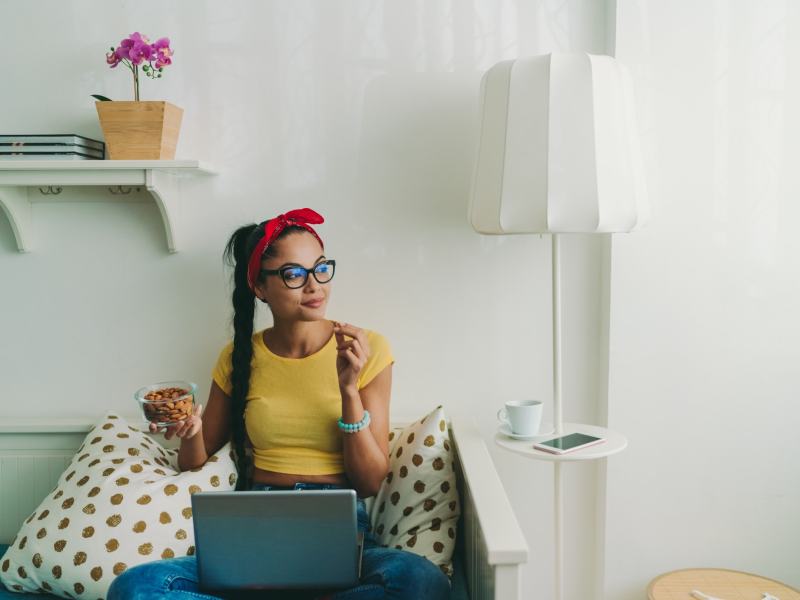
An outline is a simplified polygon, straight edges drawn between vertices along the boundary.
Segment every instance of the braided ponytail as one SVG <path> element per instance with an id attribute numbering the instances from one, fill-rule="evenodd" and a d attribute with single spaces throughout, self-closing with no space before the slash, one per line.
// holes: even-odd
<path id="1" fill-rule="evenodd" d="M 232 364 L 231 381 L 232 385 L 230 418 L 232 439 L 236 457 L 238 475 L 236 490 L 249 490 L 251 486 L 251 472 L 248 455 L 245 450 L 246 429 L 244 415 L 247 396 L 249 391 L 253 346 L 252 341 L 256 301 L 255 294 L 248 285 L 247 272 L 250 255 L 264 234 L 263 225 L 249 224 L 239 228 L 234 232 L 226 245 L 223 255 L 225 263 L 233 267 L 233 275 L 234 289 L 232 294 L 233 314 L 232 322 L 234 331 L 231 359 Z M 279 240 L 292 233 L 305 232 L 304 227 L 290 226 L 282 231 L 275 241 Z M 273 241 L 266 249 L 262 257 L 270 257 L 276 254 Z"/>
<path id="2" fill-rule="evenodd" d="M 224 253 L 227 264 L 234 267 L 233 277 L 234 287 L 232 296 L 234 337 L 233 341 L 231 382 L 232 386 L 230 419 L 233 445 L 235 450 L 238 474 L 236 490 L 250 489 L 248 457 L 245 452 L 244 410 L 249 387 L 252 353 L 252 341 L 255 307 L 255 295 L 247 283 L 247 271 L 248 249 L 250 238 L 255 237 L 255 243 L 259 237 L 255 234 L 258 228 L 254 223 L 240 227 L 234 232 L 227 244 Z"/>

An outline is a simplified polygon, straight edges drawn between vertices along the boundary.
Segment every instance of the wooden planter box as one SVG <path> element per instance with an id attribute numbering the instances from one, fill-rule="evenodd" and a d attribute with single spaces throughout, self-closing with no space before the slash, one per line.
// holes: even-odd
<path id="1" fill-rule="evenodd" d="M 183 113 L 183 109 L 164 101 L 97 101 L 96 106 L 106 144 L 107 158 L 114 160 L 169 160 L 174 159 Z"/>

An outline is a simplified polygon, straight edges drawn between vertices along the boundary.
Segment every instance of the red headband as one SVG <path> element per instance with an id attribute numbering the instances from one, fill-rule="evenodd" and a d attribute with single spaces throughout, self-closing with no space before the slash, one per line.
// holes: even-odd
<path id="1" fill-rule="evenodd" d="M 324 244 L 316 232 L 309 224 L 320 224 L 324 222 L 324 218 L 316 212 L 308 208 L 293 210 L 264 222 L 264 236 L 258 243 L 251 254 L 248 265 L 248 284 L 253 291 L 261 268 L 261 257 L 266 249 L 279 235 L 286 227 L 292 225 L 302 227 L 314 235 L 324 250 Z"/>

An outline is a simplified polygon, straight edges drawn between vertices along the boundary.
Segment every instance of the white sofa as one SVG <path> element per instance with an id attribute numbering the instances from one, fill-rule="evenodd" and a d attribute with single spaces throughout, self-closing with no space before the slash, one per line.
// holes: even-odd
<path id="1" fill-rule="evenodd" d="M 474 600 L 517 600 L 521 599 L 520 580 L 520 565 L 527 561 L 528 548 L 484 442 L 472 418 L 454 417 L 448 425 L 455 448 L 457 473 L 462 512 L 458 527 L 452 597 Z M 0 424 L 0 556 L 15 536 L 23 521 L 52 489 L 86 434 L 94 424 L 87 419 L 44 419 L 4 419 Z M 9 592 L 0 583 L 0 599 L 19 598 L 24 594 Z M 403 427 L 409 422 L 401 420 L 392 422 L 392 427 Z M 130 416 L 131 423 L 139 418 Z M 159 442 L 164 443 L 163 437 L 159 436 Z"/>

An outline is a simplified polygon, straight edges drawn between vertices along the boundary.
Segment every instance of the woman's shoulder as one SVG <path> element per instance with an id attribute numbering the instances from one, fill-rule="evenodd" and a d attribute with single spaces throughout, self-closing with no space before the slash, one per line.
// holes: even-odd
<path id="1" fill-rule="evenodd" d="M 220 349 L 219 354 L 222 355 L 229 355 L 233 352 L 234 338 L 229 338 Z M 251 337 L 252 343 L 256 345 L 263 334 L 265 329 L 261 329 L 261 330 L 254 332 Z"/>
<path id="2" fill-rule="evenodd" d="M 387 336 L 373 328 L 357 323 L 347 323 L 350 325 L 354 326 L 363 331 L 367 338 L 368 344 L 373 351 L 380 348 L 385 349 L 390 351 L 390 344 Z M 333 321 L 333 323 L 346 323 L 342 321 Z"/>
<path id="3" fill-rule="evenodd" d="M 371 354 L 381 353 L 382 354 L 386 353 L 391 355 L 391 345 L 387 337 L 383 334 L 373 329 L 364 329 L 366 333 L 371 352 Z"/>
<path id="4" fill-rule="evenodd" d="M 355 325 L 363 330 L 366 335 L 369 342 L 372 343 L 373 341 L 381 343 L 388 343 L 388 339 L 385 335 L 378 331 L 374 329 L 365 326 Z"/>
<path id="5" fill-rule="evenodd" d="M 371 339 L 383 341 L 388 343 L 388 338 L 383 334 L 375 330 L 371 329 L 366 329 L 368 339 L 373 340 Z"/>
<path id="6" fill-rule="evenodd" d="M 394 363 L 394 358 L 392 350 L 387 337 L 375 330 L 369 329 L 365 329 L 367 339 L 369 346 L 369 354 L 365 365 L 359 376 L 359 390 L 367 385 L 372 381 L 374 377 L 390 364 Z"/>

